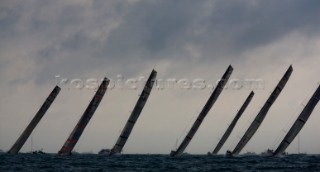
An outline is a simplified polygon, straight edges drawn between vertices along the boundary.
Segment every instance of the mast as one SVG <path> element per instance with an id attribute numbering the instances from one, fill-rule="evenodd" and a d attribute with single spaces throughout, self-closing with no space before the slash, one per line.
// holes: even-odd
<path id="1" fill-rule="evenodd" d="M 157 73 L 155 70 L 152 70 L 152 71 L 141 94 L 129 118 L 118 139 L 116 143 L 112 149 L 111 150 L 110 155 L 117 153 L 121 153 L 122 150 L 125 144 L 131 133 L 133 128 L 143 109 L 151 92 L 152 88 L 154 84 Z"/>
<path id="2" fill-rule="evenodd" d="M 290 77 L 293 70 L 292 66 L 290 64 L 290 66 L 270 96 L 264 105 L 259 112 L 256 117 L 247 130 L 244 135 L 239 142 L 235 148 L 232 153 L 234 155 L 238 155 L 245 146 L 249 141 L 258 129 L 261 124 L 262 123 L 270 108 L 277 98 L 286 84 Z"/>
<path id="3" fill-rule="evenodd" d="M 294 139 L 303 127 L 307 121 L 315 107 L 319 101 L 320 97 L 320 84 L 317 89 L 304 108 L 295 122 L 292 126 L 289 131 L 284 138 L 278 147 L 273 154 L 274 156 L 281 155 L 286 149 Z"/>
<path id="4" fill-rule="evenodd" d="M 193 137 L 200 126 L 203 120 L 208 113 L 211 108 L 218 98 L 224 87 L 228 81 L 228 78 L 229 80 L 231 73 L 232 75 L 233 68 L 230 64 L 227 70 L 224 74 L 222 78 L 219 82 L 217 86 L 212 94 L 206 103 L 192 127 L 183 141 L 176 151 L 171 151 L 170 156 L 180 156 L 184 151 L 190 142 Z"/>
<path id="5" fill-rule="evenodd" d="M 15 143 L 8 152 L 10 154 L 17 154 L 25 143 L 28 138 L 31 134 L 34 129 L 38 124 L 46 112 L 49 108 L 52 103 L 55 99 L 56 97 L 59 93 L 61 89 L 60 87 L 56 86 L 55 87 L 45 101 L 41 107 L 32 120 L 23 132 Z"/>
<path id="6" fill-rule="evenodd" d="M 84 130 L 100 103 L 107 89 L 108 83 L 109 85 L 109 80 L 105 77 L 98 89 L 87 108 L 75 127 L 74 129 L 66 141 L 61 149 L 58 153 L 60 155 L 71 155 L 71 152 L 75 146 Z"/>
<path id="7" fill-rule="evenodd" d="M 254 95 L 254 93 L 252 90 L 251 92 L 240 109 L 233 120 L 229 126 L 221 139 L 218 144 L 215 148 L 212 154 L 217 154 L 224 144 L 226 140 L 227 140 L 235 126 L 241 116 L 251 101 Z"/>

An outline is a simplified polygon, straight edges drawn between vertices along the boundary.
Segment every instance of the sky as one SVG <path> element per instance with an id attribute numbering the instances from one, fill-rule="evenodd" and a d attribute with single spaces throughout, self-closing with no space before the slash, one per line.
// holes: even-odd
<path id="1" fill-rule="evenodd" d="M 157 72 L 157 82 L 124 149 L 124 153 L 153 153 L 168 154 L 181 142 L 212 92 L 212 89 L 230 64 L 234 67 L 230 81 L 205 119 L 186 151 L 195 154 L 205 154 L 212 151 L 251 90 L 255 91 L 255 95 L 220 153 L 234 148 L 287 69 L 292 63 L 293 73 L 286 86 L 270 110 L 261 126 L 243 151 L 253 151 L 259 153 L 269 148 L 276 148 L 319 84 L 320 42 L 320 1 L 314 0 L 271 0 L 267 1 L 247 0 L 232 1 L 216 0 L 183 1 L 179 0 L 113 0 L 109 1 L 63 0 L 50 1 L 32 0 L 1 0 L 0 6 L 0 149 L 8 150 L 26 127 L 56 84 L 61 87 L 61 92 L 32 134 L 33 146 L 29 138 L 22 149 L 22 152 L 43 148 L 44 152 L 56 152 L 60 149 L 86 108 L 95 93 L 95 89 L 103 77 L 112 79 L 111 85 L 75 148 L 79 152 L 97 152 L 101 149 L 113 147 L 141 92 L 142 82 L 154 68 Z M 320 105 L 318 105 L 299 135 L 287 149 L 289 153 L 302 152 L 320 154 L 320 139 L 317 131 L 320 131 Z M 199 83 L 206 83 L 205 87 L 198 88 Z M 253 80 L 256 85 L 249 85 Z M 169 86 L 168 81 L 175 86 Z M 300 139 L 300 149 L 297 148 Z"/>

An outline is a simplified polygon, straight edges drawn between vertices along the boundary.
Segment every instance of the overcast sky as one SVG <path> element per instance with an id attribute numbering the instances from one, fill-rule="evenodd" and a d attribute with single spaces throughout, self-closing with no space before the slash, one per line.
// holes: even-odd
<path id="1" fill-rule="evenodd" d="M 101 79 L 106 76 L 112 80 L 133 78 L 148 77 L 152 69 L 158 70 L 157 78 L 165 79 L 187 80 L 202 79 L 214 85 L 231 63 L 234 69 L 231 79 L 241 81 L 248 79 L 257 79 L 262 86 L 253 88 L 256 94 L 220 153 L 224 153 L 228 149 L 233 149 L 291 63 L 294 69 L 291 77 L 286 86 L 270 110 L 260 128 L 243 151 L 261 152 L 269 148 L 276 148 L 285 133 L 299 114 L 319 84 L 320 42 L 320 1 L 314 0 L 271 0 L 267 1 L 245 0 L 238 1 L 210 0 L 185 1 L 179 0 L 149 0 L 113 1 L 61 0 L 51 1 L 31 0 L 27 1 L 9 0 L 1 0 L 0 6 L 0 149 L 8 150 L 26 127 L 50 92 L 58 81 L 62 89 L 55 101 L 32 134 L 33 142 L 33 149 L 42 149 L 46 152 L 56 152 L 60 149 L 92 98 L 96 91 L 87 88 L 76 89 L 74 83 L 60 84 L 61 79 L 81 79 L 84 83 L 89 79 Z M 200 89 L 168 88 L 155 87 L 152 92 L 124 149 L 124 153 L 155 153 L 168 154 L 175 146 L 176 140 L 180 143 L 212 92 L 210 88 Z M 141 89 L 121 89 L 117 88 L 107 90 L 101 103 L 75 148 L 79 152 L 90 151 L 97 152 L 102 148 L 112 148 L 139 96 Z M 245 85 L 239 89 L 231 87 L 224 90 L 202 124 L 186 151 L 190 153 L 202 154 L 212 151 L 242 104 L 252 89 Z M 300 133 L 301 152 L 320 153 L 320 124 L 320 105 L 318 105 Z M 296 138 L 288 149 L 289 153 L 298 151 Z M 29 139 L 22 149 L 23 153 L 31 150 Z"/>

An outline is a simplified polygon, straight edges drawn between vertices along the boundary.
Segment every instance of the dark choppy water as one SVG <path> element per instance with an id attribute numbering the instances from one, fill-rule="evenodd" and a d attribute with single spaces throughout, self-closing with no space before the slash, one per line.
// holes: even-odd
<path id="1" fill-rule="evenodd" d="M 320 155 L 291 155 L 284 157 L 270 157 L 252 156 L 228 158 L 223 156 L 190 155 L 184 156 L 177 158 L 173 158 L 166 155 L 125 155 L 109 157 L 101 155 L 75 155 L 67 157 L 62 157 L 51 154 L 40 155 L 30 154 L 9 155 L 5 154 L 0 154 L 0 171 L 291 171 L 307 171 L 320 171 Z"/>

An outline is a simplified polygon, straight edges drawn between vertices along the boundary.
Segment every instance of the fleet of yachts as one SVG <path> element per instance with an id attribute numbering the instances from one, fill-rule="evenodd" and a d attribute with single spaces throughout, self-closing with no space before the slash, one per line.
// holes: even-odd
<path id="1" fill-rule="evenodd" d="M 115 155 L 120 155 L 133 129 L 135 124 L 139 117 L 147 101 L 156 80 L 157 72 L 153 69 L 147 81 L 132 112 L 114 146 L 109 149 L 103 149 L 98 153 L 101 154 L 110 156 Z M 226 156 L 238 156 L 253 136 L 257 131 L 267 115 L 269 110 L 286 85 L 293 71 L 291 64 L 265 103 L 260 110 L 251 124 L 233 150 L 229 150 L 226 152 Z M 94 96 L 85 111 L 57 154 L 62 156 L 65 155 L 72 155 L 74 148 L 94 113 L 98 107 L 107 90 L 109 82 L 109 78 L 104 78 Z M 169 155 L 173 157 L 177 157 L 185 154 L 185 150 L 199 128 L 208 113 L 215 103 L 228 81 L 233 71 L 233 67 L 230 65 L 219 81 L 205 105 L 194 122 L 191 128 L 181 143 L 176 150 L 172 150 Z M 312 113 L 320 98 L 320 85 L 318 87 L 290 129 L 277 148 L 274 150 L 269 149 L 261 154 L 263 156 L 273 156 L 286 155 L 286 149 L 295 138 L 303 127 Z M 7 152 L 9 154 L 17 154 L 25 143 L 31 134 L 59 93 L 61 89 L 59 86 L 55 86 L 55 87 L 24 131 L 13 145 Z M 229 126 L 212 152 L 207 152 L 210 156 L 218 154 L 220 150 L 229 137 L 241 116 L 245 111 L 254 96 L 254 92 L 251 91 Z M 36 154 L 42 154 L 45 152 L 39 151 L 35 151 Z"/>

